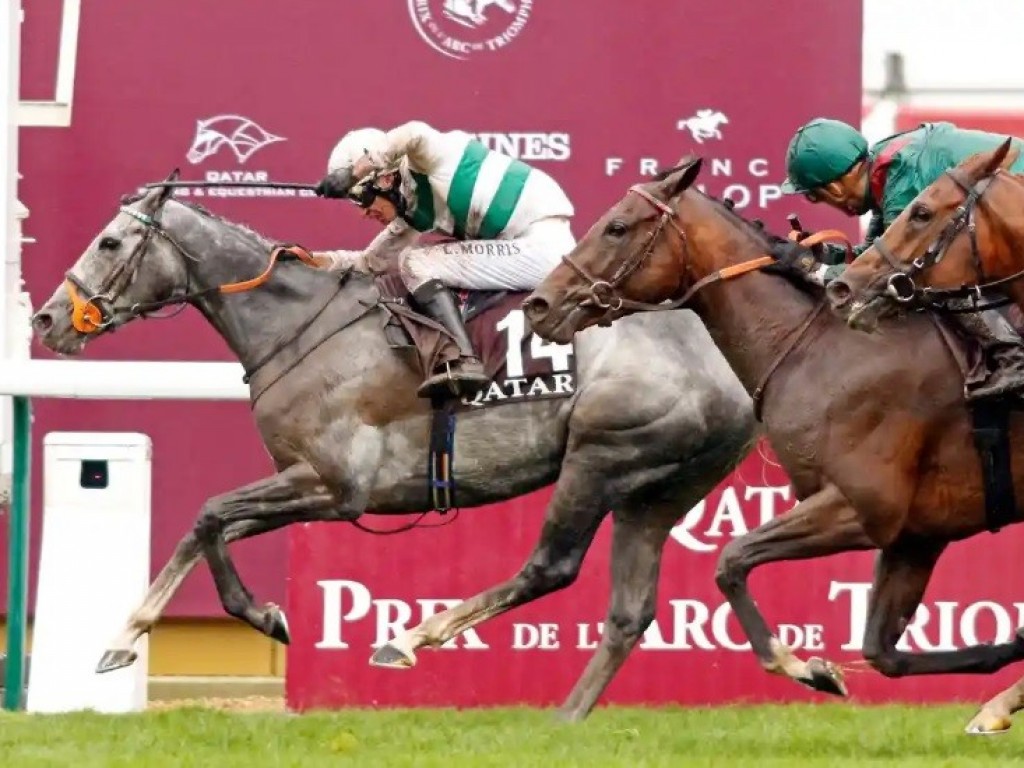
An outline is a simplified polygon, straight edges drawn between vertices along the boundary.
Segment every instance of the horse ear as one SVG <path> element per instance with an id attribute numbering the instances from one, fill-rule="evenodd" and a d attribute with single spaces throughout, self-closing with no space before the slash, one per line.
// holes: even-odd
<path id="1" fill-rule="evenodd" d="M 664 180 L 662 187 L 662 193 L 666 199 L 671 199 L 681 194 L 692 185 L 699 174 L 702 166 L 702 157 L 684 157 L 680 162 L 679 167 Z"/>
<path id="2" fill-rule="evenodd" d="M 992 174 L 1001 167 L 1007 167 L 1014 162 L 1019 154 L 1019 150 L 1014 149 L 1011 156 L 1010 152 L 1012 141 L 1012 137 L 1007 137 L 1004 141 L 994 152 L 988 160 L 985 166 L 982 179 Z"/>
<path id="3" fill-rule="evenodd" d="M 158 194 L 154 200 L 154 209 L 159 208 L 173 193 L 173 187 L 167 185 L 158 188 Z M 165 182 L 175 182 L 179 177 L 181 169 L 176 167 L 165 180 Z"/>

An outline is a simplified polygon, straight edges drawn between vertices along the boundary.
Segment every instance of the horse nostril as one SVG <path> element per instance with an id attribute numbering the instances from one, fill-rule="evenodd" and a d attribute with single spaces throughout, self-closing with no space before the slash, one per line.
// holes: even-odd
<path id="1" fill-rule="evenodd" d="M 539 296 L 534 296 L 523 302 L 523 309 L 527 317 L 533 322 L 543 320 L 550 310 L 550 306 L 547 300 Z"/>
<path id="2" fill-rule="evenodd" d="M 834 307 L 841 307 L 846 305 L 852 296 L 852 292 L 849 286 L 840 280 L 835 280 L 827 287 L 826 292 L 831 302 Z"/>
<path id="3" fill-rule="evenodd" d="M 52 329 L 54 323 L 53 316 L 47 312 L 38 312 L 33 318 L 31 324 L 36 333 L 40 334 L 44 334 L 48 332 Z"/>

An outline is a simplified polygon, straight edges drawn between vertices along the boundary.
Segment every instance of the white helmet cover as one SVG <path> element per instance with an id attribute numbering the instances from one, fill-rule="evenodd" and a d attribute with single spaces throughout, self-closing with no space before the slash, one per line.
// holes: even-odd
<path id="1" fill-rule="evenodd" d="M 382 170 L 385 164 L 384 155 L 386 140 L 386 134 L 382 130 L 374 128 L 363 128 L 348 132 L 334 147 L 329 157 L 327 172 L 329 173 L 344 167 L 352 167 L 359 158 L 368 155 L 376 170 Z"/>

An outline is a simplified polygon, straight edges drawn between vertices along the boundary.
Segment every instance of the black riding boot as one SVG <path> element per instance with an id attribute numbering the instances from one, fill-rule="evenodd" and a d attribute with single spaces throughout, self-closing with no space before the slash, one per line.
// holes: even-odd
<path id="1" fill-rule="evenodd" d="M 979 341 L 987 364 L 987 375 L 981 380 L 967 383 L 966 399 L 970 401 L 1024 391 L 1024 341 L 1005 318 L 994 309 L 981 312 L 961 313 L 955 316 L 967 332 Z"/>
<path id="2" fill-rule="evenodd" d="M 457 304 L 455 294 L 439 281 L 432 280 L 413 291 L 413 298 L 425 314 L 445 327 L 455 339 L 460 355 L 458 359 L 427 378 L 417 391 L 420 397 L 443 397 L 462 396 L 471 398 L 490 384 L 490 379 L 485 375 L 483 367 L 474 350 Z"/>

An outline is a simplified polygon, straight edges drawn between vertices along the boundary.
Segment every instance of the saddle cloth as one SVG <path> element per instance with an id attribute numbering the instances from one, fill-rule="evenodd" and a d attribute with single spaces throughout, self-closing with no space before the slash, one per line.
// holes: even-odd
<path id="1" fill-rule="evenodd" d="M 528 293 L 499 291 L 462 291 L 456 293 L 472 344 L 492 383 L 472 399 L 461 398 L 460 410 L 533 400 L 570 397 L 575 391 L 577 376 L 574 344 L 561 345 L 547 342 L 529 330 L 521 305 Z M 458 349 L 448 333 L 437 323 L 420 313 L 397 273 L 390 271 L 375 278 L 383 303 L 392 314 L 386 330 L 392 347 L 416 351 L 413 359 L 424 377 L 437 366 L 458 357 Z"/>

